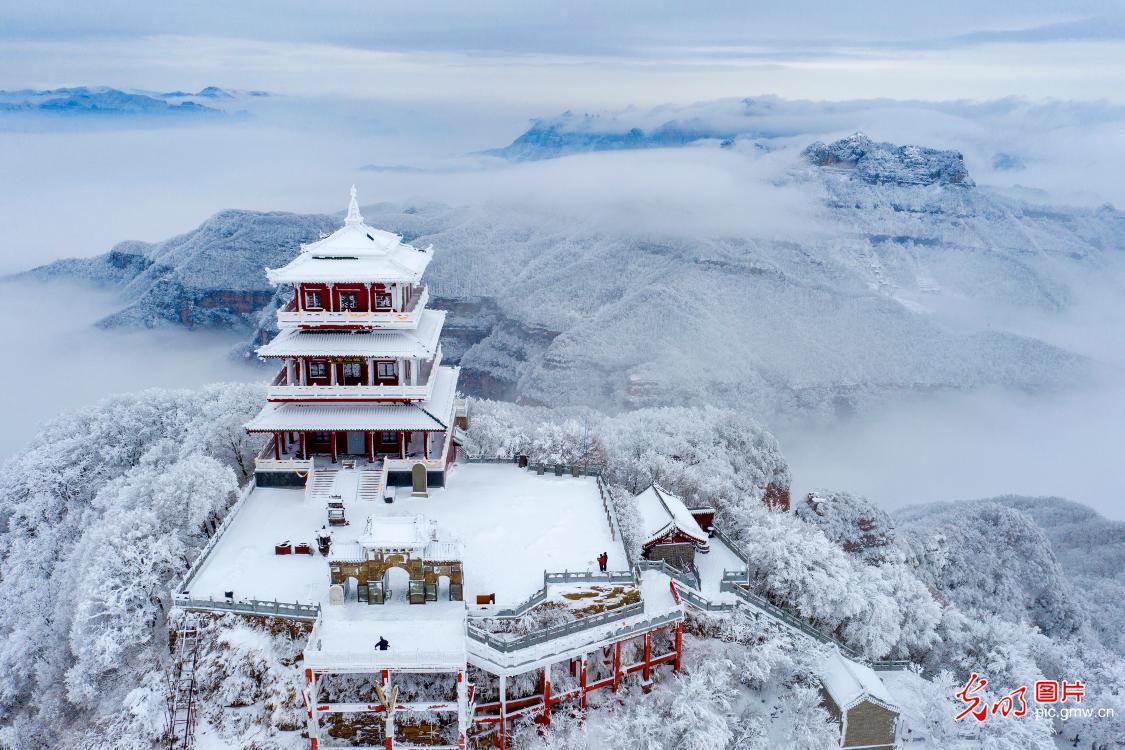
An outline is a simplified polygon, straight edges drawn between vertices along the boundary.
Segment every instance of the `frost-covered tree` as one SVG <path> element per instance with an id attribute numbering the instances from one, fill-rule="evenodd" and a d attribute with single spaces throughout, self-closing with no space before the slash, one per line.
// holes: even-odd
<path id="1" fill-rule="evenodd" d="M 893 544 L 895 539 L 894 527 L 889 515 L 866 498 L 845 492 L 830 492 L 821 490 L 808 494 L 802 501 L 794 503 L 792 507 L 794 514 L 801 519 L 818 527 L 828 539 L 840 545 L 845 551 L 856 555 L 868 563 L 876 564 L 882 561 L 885 554 Z"/>
<path id="2" fill-rule="evenodd" d="M 728 746 L 734 734 L 728 722 L 728 716 L 737 697 L 732 678 L 733 662 L 729 660 L 710 659 L 699 663 L 679 680 L 674 698 L 670 701 L 664 717 L 667 724 L 668 746 L 693 750 L 722 750 Z"/>
<path id="3" fill-rule="evenodd" d="M 1083 619 L 1045 535 L 1029 516 L 1016 509 L 994 503 L 983 502 L 933 505 L 904 510 L 898 514 L 900 536 L 921 577 L 950 600 L 965 608 L 995 612 L 1012 621 L 1027 621 L 1050 635 L 1074 634 L 1083 625 Z"/>
<path id="4" fill-rule="evenodd" d="M 92 509 L 104 511 L 97 524 L 86 533 L 69 563 L 78 572 L 74 588 L 67 588 L 67 599 L 78 602 L 68 637 L 76 661 L 66 674 L 69 700 L 80 705 L 91 705 L 105 690 L 104 681 L 126 665 L 123 660 L 156 637 L 154 630 L 163 613 L 169 582 L 184 571 L 206 541 L 202 522 L 226 507 L 238 489 L 233 470 L 208 457 L 193 455 L 164 467 L 163 450 L 143 459 L 138 467 L 102 490 L 94 500 Z"/>
<path id="5" fill-rule="evenodd" d="M 608 416 L 585 410 L 561 411 L 478 399 L 472 402 L 466 450 L 472 455 L 507 458 L 527 454 L 533 462 L 605 464 L 604 479 L 635 494 L 656 481 L 690 502 L 715 505 L 725 526 L 736 529 L 763 499 L 778 500 L 788 497 L 789 471 L 775 438 L 751 417 L 733 410 L 713 408 L 652 408 Z"/>
<path id="6" fill-rule="evenodd" d="M 761 511 L 756 514 L 755 522 L 742 529 L 741 543 L 746 554 L 751 581 L 765 594 L 792 607 L 805 618 L 823 623 L 835 629 L 843 620 L 857 616 L 864 605 L 853 562 L 847 554 L 827 540 L 819 531 L 795 520 L 791 516 Z"/>
<path id="7" fill-rule="evenodd" d="M 198 404 L 198 410 L 187 427 L 180 455 L 203 454 L 235 468 L 240 482 L 248 482 L 254 471 L 253 459 L 266 440 L 262 435 L 247 433 L 243 425 L 257 413 L 264 395 L 261 385 L 242 383 L 222 383 L 203 386 Z"/>
<path id="8" fill-rule="evenodd" d="M 224 449 L 218 415 L 247 415 L 260 406 L 261 390 L 253 387 L 215 386 L 199 391 L 153 390 L 113 397 L 47 424 L 26 451 L 8 460 L 0 477 L 0 597 L 6 604 L 0 611 L 0 744 L 28 748 L 65 747 L 61 738 L 76 729 L 102 726 L 106 717 L 120 714 L 131 691 L 164 658 L 163 621 L 169 589 L 206 541 L 208 521 L 225 510 L 237 488 L 238 456 Z"/>
<path id="9" fill-rule="evenodd" d="M 727 528 L 741 526 L 749 509 L 759 506 L 771 488 L 787 496 L 790 479 L 788 469 L 775 438 L 750 416 L 735 411 L 711 408 L 652 408 L 625 413 L 606 422 L 602 429 L 602 438 L 607 454 L 606 479 L 637 493 L 656 481 L 689 501 L 715 505 Z"/>
<path id="10" fill-rule="evenodd" d="M 838 746 L 841 729 L 831 719 L 822 702 L 818 691 L 811 686 L 795 685 L 788 692 L 788 699 L 783 706 L 783 711 L 776 717 L 776 725 L 772 729 L 772 733 L 781 737 L 785 747 L 795 750 L 818 750 Z"/>
<path id="11" fill-rule="evenodd" d="M 66 673 L 67 698 L 77 706 L 94 707 L 109 686 L 106 681 L 119 671 L 132 666 L 125 661 L 155 637 L 154 627 L 160 620 L 159 602 L 164 596 L 168 581 L 186 567 L 188 559 L 183 543 L 173 535 L 162 530 L 156 515 L 146 511 L 116 514 L 104 521 L 96 535 L 88 540 L 89 552 L 83 556 L 82 574 L 76 588 L 84 593 L 77 602 L 69 635 L 69 645 L 75 661 Z"/>

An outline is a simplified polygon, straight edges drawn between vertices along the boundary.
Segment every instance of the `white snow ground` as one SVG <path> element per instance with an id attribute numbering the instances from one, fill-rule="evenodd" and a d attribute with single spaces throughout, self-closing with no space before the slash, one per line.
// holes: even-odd
<path id="1" fill-rule="evenodd" d="M 367 605 L 354 602 L 322 608 L 322 617 L 311 635 L 305 653 L 305 665 L 317 668 L 340 666 L 353 670 L 373 670 L 396 667 L 463 669 L 465 664 L 465 628 L 466 608 L 462 602 L 436 601 L 418 607 L 399 600 L 383 605 Z M 381 636 L 389 642 L 389 650 L 375 651 L 375 645 Z"/>
<path id="2" fill-rule="evenodd" d="M 353 543 L 363 531 L 366 517 L 423 514 L 436 522 L 441 541 L 461 540 L 464 544 L 465 600 L 472 603 L 477 594 L 495 593 L 497 604 L 517 604 L 543 586 L 543 571 L 597 571 L 596 556 L 606 550 L 611 571 L 628 569 L 621 540 L 613 541 L 594 478 L 540 475 L 504 464 L 466 464 L 452 466 L 445 489 L 432 489 L 428 498 L 411 498 L 408 489 L 399 492 L 393 504 L 357 500 L 345 493 L 344 497 L 349 526 L 334 529 L 334 545 Z M 318 554 L 275 556 L 274 545 L 283 541 L 315 543 L 315 532 L 326 523 L 326 509 L 321 501 L 312 501 L 303 489 L 258 488 L 252 491 L 189 587 L 193 597 L 221 599 L 226 591 L 233 591 L 236 598 L 311 603 L 324 599 L 329 581 L 326 560 Z"/>
<path id="3" fill-rule="evenodd" d="M 745 570 L 746 564 L 716 536 L 710 540 L 710 550 L 707 554 L 695 554 L 695 563 L 700 575 L 702 594 L 709 599 L 716 602 L 725 601 L 737 601 L 733 594 L 721 593 L 719 589 L 724 570 Z"/>

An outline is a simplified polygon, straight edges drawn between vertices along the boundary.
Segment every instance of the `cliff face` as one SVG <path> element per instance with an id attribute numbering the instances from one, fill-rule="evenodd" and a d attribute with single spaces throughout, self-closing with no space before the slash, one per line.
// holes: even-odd
<path id="1" fill-rule="evenodd" d="M 309 242 L 334 229 L 338 222 L 330 217 L 269 212 L 222 211 L 194 230 L 159 243 L 121 242 L 104 255 L 95 258 L 63 260 L 27 272 L 30 276 L 46 279 L 69 277 L 120 287 L 124 308 L 100 322 L 101 326 L 151 326 L 172 323 L 188 327 L 250 329 L 257 327 L 259 313 L 275 296 L 264 275 L 264 266 L 279 267 L 290 260 L 299 244 Z"/>
<path id="2" fill-rule="evenodd" d="M 788 186 L 808 193 L 824 233 L 798 242 L 750 237 L 653 235 L 634 229 L 597 227 L 576 217 L 431 205 L 366 207 L 368 221 L 438 250 L 426 277 L 434 307 L 450 310 L 443 341 L 448 361 L 463 365 L 462 386 L 471 393 L 549 405 L 588 405 L 607 410 L 669 404 L 737 404 L 758 414 L 785 411 L 850 412 L 891 394 L 988 386 L 1034 389 L 1061 387 L 1090 377 L 1092 365 L 1081 357 L 1035 338 L 997 330 L 993 315 L 1047 317 L 1066 312 L 1084 292 L 1084 282 L 1121 266 L 1125 216 L 1117 210 L 1050 208 L 1002 198 L 976 188 L 956 153 L 878 144 L 857 136 L 830 145 L 813 144 L 785 178 Z M 99 258 L 63 261 L 28 272 L 38 278 L 79 277 L 120 288 L 124 306 L 102 325 L 177 325 L 244 330 L 248 352 L 275 332 L 273 312 L 292 292 L 271 289 L 262 270 L 291 260 L 298 246 L 338 227 L 339 217 L 224 210 L 193 231 L 160 243 L 123 242 Z M 954 326 L 937 312 L 952 306 L 960 311 Z"/>

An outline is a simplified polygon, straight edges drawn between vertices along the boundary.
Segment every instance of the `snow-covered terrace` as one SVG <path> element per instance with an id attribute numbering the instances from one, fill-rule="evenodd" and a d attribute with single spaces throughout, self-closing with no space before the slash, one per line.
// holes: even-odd
<path id="1" fill-rule="evenodd" d="M 621 541 L 614 541 L 594 478 L 540 475 L 506 464 L 457 464 L 450 469 L 446 488 L 432 489 L 428 498 L 412 498 L 408 488 L 400 488 L 393 504 L 355 499 L 359 472 L 340 471 L 333 493 L 342 495 L 350 525 L 333 528 L 333 546 L 356 543 L 363 532 L 367 516 L 412 516 L 421 514 L 436 522 L 442 541 L 460 540 L 464 547 L 464 600 L 471 604 L 477 596 L 495 593 L 497 605 L 515 605 L 542 588 L 544 571 L 597 571 L 596 556 L 607 551 L 611 571 L 629 568 Z M 238 599 L 323 604 L 328 591 L 327 559 L 319 555 L 275 555 L 273 546 L 284 541 L 309 543 L 315 551 L 315 534 L 327 520 L 325 504 L 300 489 L 257 488 L 248 494 L 224 533 L 187 586 L 192 598 L 222 600 L 228 590 Z M 413 608 L 428 609 L 433 603 Z"/>
<path id="2" fill-rule="evenodd" d="M 370 671 L 387 668 L 408 668 L 412 671 L 454 671 L 463 669 L 466 661 L 465 608 L 461 602 L 441 601 L 412 606 L 403 601 L 394 601 L 387 604 L 373 606 L 356 603 L 325 607 L 309 639 L 305 654 L 305 665 L 318 670 L 351 672 Z M 385 651 L 376 650 L 375 645 L 380 638 L 386 639 L 391 646 Z"/>

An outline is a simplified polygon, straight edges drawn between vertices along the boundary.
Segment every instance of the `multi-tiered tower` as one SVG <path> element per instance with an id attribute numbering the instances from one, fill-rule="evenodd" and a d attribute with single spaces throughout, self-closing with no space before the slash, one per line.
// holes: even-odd
<path id="1" fill-rule="evenodd" d="M 385 471 L 383 485 L 413 485 L 416 493 L 444 483 L 445 469 L 454 456 L 453 425 L 458 369 L 441 365 L 440 336 L 446 313 L 427 309 L 428 291 L 420 282 L 433 252 L 403 243 L 400 236 L 368 226 L 359 212 L 354 185 L 344 227 L 316 242 L 302 246 L 300 255 L 281 269 L 266 269 L 271 284 L 293 286 L 293 299 L 277 313 L 280 334 L 257 351 L 260 359 L 281 361 L 282 368 L 267 390 L 268 405 L 246 426 L 250 432 L 271 434 L 273 439 L 257 460 L 258 486 L 298 484 L 318 465 L 344 463 Z"/>

